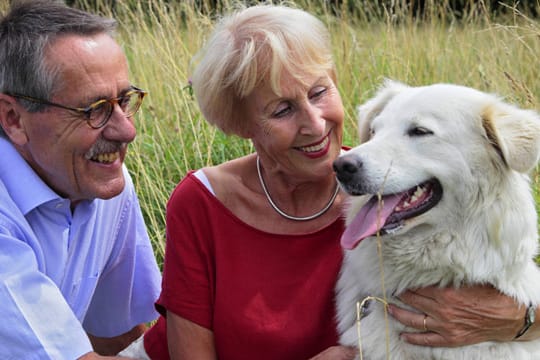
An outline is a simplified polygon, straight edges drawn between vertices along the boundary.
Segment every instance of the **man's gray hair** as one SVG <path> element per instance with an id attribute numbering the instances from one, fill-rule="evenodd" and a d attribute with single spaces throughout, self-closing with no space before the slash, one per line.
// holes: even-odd
<path id="1" fill-rule="evenodd" d="M 113 36 L 116 29 L 116 21 L 67 6 L 62 1 L 54 0 L 15 0 L 8 12 L 1 17 L 0 22 L 0 93 L 17 93 L 48 100 L 58 85 L 58 70 L 54 64 L 48 64 L 44 56 L 47 47 L 59 37 L 66 35 L 75 35 L 90 36 L 101 33 L 106 33 Z M 44 105 L 31 103 L 27 101 L 20 100 L 21 104 L 29 111 L 40 111 Z"/>

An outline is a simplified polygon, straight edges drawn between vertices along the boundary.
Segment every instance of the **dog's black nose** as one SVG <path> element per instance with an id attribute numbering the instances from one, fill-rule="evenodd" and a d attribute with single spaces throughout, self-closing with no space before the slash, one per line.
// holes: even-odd
<path id="1" fill-rule="evenodd" d="M 349 181 L 354 178 L 355 174 L 360 170 L 362 166 L 362 162 L 356 157 L 351 155 L 344 155 L 335 160 L 333 164 L 333 168 L 339 181 L 343 183 L 347 183 Z"/>

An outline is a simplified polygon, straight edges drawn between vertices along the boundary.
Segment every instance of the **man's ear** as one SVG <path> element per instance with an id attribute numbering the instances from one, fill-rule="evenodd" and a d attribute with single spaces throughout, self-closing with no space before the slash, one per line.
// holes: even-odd
<path id="1" fill-rule="evenodd" d="M 21 119 L 21 111 L 22 107 L 16 102 L 15 98 L 5 94 L 0 94 L 0 125 L 10 140 L 15 144 L 21 146 L 27 143 L 28 139 L 24 125 Z"/>

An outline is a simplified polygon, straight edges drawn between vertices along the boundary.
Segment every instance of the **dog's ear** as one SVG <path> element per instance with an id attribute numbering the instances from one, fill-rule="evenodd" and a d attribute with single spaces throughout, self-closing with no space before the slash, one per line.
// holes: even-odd
<path id="1" fill-rule="evenodd" d="M 381 113 L 384 108 L 391 100 L 395 96 L 408 87 L 408 86 L 400 82 L 389 79 L 385 79 L 382 85 L 378 90 L 374 97 L 369 100 L 365 103 L 357 107 L 358 128 L 360 139 L 360 144 L 370 139 L 370 126 L 372 121 L 377 115 Z"/>
<path id="2" fill-rule="evenodd" d="M 509 167 L 521 173 L 526 173 L 536 166 L 540 158 L 540 118 L 539 114 L 531 110 L 520 109 L 512 105 L 501 102 L 489 105 L 485 108 L 482 114 L 482 121 L 487 137 Z"/>

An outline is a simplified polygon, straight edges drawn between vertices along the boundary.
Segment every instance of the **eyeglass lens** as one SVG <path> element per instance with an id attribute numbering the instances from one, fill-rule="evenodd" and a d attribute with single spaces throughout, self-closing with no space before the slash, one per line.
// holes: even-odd
<path id="1" fill-rule="evenodd" d="M 114 104 L 118 103 L 125 115 L 125 116 L 130 117 L 134 115 L 138 110 L 141 104 L 143 95 L 139 92 L 135 91 L 131 91 L 116 99 L 102 100 L 91 107 L 88 120 L 91 126 L 97 128 L 103 126 L 108 121 L 114 110 Z"/>

